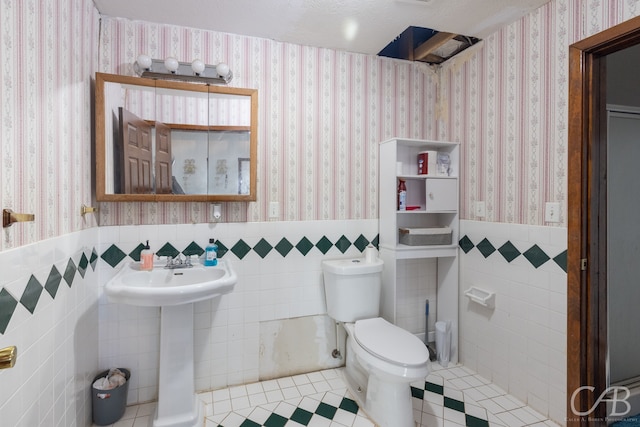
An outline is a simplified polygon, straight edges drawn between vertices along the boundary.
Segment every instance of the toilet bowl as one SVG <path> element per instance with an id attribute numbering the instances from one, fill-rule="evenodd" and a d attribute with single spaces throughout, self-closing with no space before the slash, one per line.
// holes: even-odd
<path id="1" fill-rule="evenodd" d="M 429 353 L 423 342 L 411 333 L 379 317 L 382 263 L 377 257 L 371 257 L 370 253 L 364 258 L 329 260 L 322 262 L 328 315 L 346 330 L 346 357 L 344 375 L 349 389 L 359 405 L 379 427 L 415 427 L 410 386 L 412 382 L 425 379 L 429 371 Z"/>
<path id="2" fill-rule="evenodd" d="M 347 384 L 357 402 L 370 417 L 381 427 L 415 427 L 410 386 L 412 382 L 425 379 L 429 371 L 429 355 L 424 343 L 412 334 L 378 317 L 344 324 L 347 335 L 346 365 L 344 373 Z"/>

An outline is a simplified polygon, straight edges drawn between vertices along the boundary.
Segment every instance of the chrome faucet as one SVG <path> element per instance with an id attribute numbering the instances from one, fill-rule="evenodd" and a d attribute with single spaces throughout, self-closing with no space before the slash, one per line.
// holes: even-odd
<path id="1" fill-rule="evenodd" d="M 167 263 L 164 268 L 167 269 L 174 269 L 189 268 L 193 267 L 191 260 L 191 256 L 186 256 L 184 261 L 180 256 L 180 253 L 175 257 L 167 256 Z"/>

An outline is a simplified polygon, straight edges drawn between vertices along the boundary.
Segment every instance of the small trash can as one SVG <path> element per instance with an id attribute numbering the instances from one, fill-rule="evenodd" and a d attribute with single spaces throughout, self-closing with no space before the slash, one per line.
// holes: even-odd
<path id="1" fill-rule="evenodd" d="M 122 368 L 117 368 L 125 375 L 126 383 L 109 390 L 103 390 L 95 388 L 94 384 L 98 379 L 108 377 L 109 370 L 103 371 L 94 378 L 91 385 L 92 391 L 92 406 L 93 422 L 97 425 L 109 425 L 115 423 L 123 416 L 126 409 L 127 396 L 129 384 L 130 374 L 129 370 Z"/>

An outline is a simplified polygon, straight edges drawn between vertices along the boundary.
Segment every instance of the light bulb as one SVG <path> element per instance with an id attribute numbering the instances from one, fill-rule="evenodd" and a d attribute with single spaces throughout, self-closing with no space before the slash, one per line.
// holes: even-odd
<path id="1" fill-rule="evenodd" d="M 178 70 L 179 64 L 177 59 L 173 57 L 169 57 L 165 59 L 164 64 L 167 70 L 171 72 L 171 73 L 175 73 Z"/>
<path id="2" fill-rule="evenodd" d="M 229 66 L 225 63 L 219 63 L 216 67 L 216 71 L 219 76 L 223 77 L 223 78 L 228 76 L 230 72 Z"/>
<path id="3" fill-rule="evenodd" d="M 194 59 L 191 65 L 192 69 L 197 76 L 200 76 L 203 71 L 205 70 L 205 66 L 204 62 L 198 59 Z"/>
<path id="4" fill-rule="evenodd" d="M 144 70 L 148 70 L 150 69 L 152 65 L 152 61 L 151 57 L 145 54 L 139 54 L 136 61 L 139 67 Z"/>

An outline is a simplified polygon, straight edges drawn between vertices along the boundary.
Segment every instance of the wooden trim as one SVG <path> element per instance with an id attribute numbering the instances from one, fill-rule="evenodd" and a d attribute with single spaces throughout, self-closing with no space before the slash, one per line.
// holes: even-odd
<path id="1" fill-rule="evenodd" d="M 414 60 L 419 61 L 424 60 L 427 56 L 431 54 L 440 47 L 456 36 L 456 34 L 449 33 L 445 32 L 439 32 L 431 37 L 426 41 L 415 48 L 413 54 Z"/>
<path id="2" fill-rule="evenodd" d="M 587 302 L 582 297 L 586 292 L 581 265 L 581 259 L 587 258 L 586 246 L 583 240 L 587 235 L 583 228 L 587 221 L 584 217 L 587 211 L 584 207 L 587 199 L 583 193 L 586 189 L 584 176 L 588 163 L 582 142 L 585 138 L 582 121 L 583 89 L 582 75 L 583 63 L 582 51 L 574 47 L 569 48 L 569 95 L 568 160 L 568 218 L 567 295 L 567 426 L 580 426 L 579 422 L 572 422 L 572 406 L 582 411 L 585 404 L 582 400 L 582 393 L 571 403 L 572 392 L 585 383 L 583 368 L 586 364 L 586 343 L 581 340 L 585 335 L 582 319 L 587 311 L 584 306 Z"/>
<path id="3" fill-rule="evenodd" d="M 208 125 L 180 124 L 181 123 L 164 123 L 162 124 L 173 130 L 208 132 L 251 132 L 251 126 L 230 126 Z M 155 120 L 146 120 L 151 126 L 155 126 L 156 122 Z"/>
<path id="4" fill-rule="evenodd" d="M 95 96 L 95 121 L 96 133 L 95 137 L 96 149 L 96 201 L 123 202 L 139 201 L 144 202 L 204 202 L 229 201 L 244 202 L 255 201 L 257 197 L 257 155 L 258 93 L 257 89 L 240 88 L 166 80 L 161 80 L 101 73 L 96 73 Z M 141 86 L 145 87 L 188 91 L 213 95 L 222 95 L 249 96 L 251 104 L 251 119 L 250 126 L 205 126 L 206 130 L 217 131 L 250 131 L 250 194 L 243 195 L 229 194 L 204 194 L 200 195 L 168 194 L 105 194 L 106 189 L 105 180 L 105 157 L 106 153 L 105 142 L 105 124 L 104 120 L 105 110 L 105 102 L 104 91 L 106 82 L 116 82 L 124 85 Z"/>
<path id="5" fill-rule="evenodd" d="M 640 17 L 636 17 L 572 45 L 569 49 L 568 205 L 567 318 L 567 426 L 607 425 L 604 421 L 593 421 L 594 418 L 603 420 L 606 415 L 606 405 L 602 404 L 588 417 L 577 417 L 572 410 L 587 411 L 595 404 L 599 395 L 606 387 L 606 359 L 607 353 L 606 318 L 606 181 L 606 163 L 605 86 L 603 82 L 606 73 L 604 56 L 640 43 Z M 572 402 L 572 395 L 581 386 L 596 386 L 594 393 L 579 393 Z M 587 270 L 581 270 L 581 259 L 587 259 Z"/>

